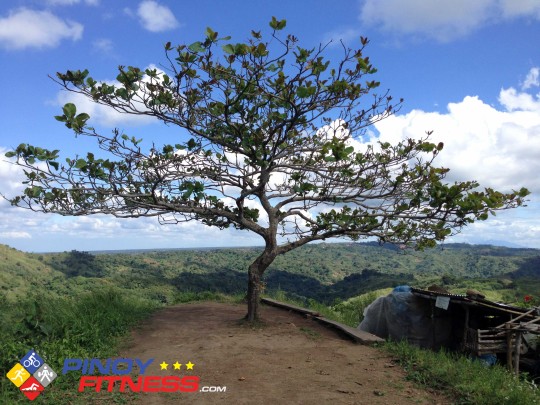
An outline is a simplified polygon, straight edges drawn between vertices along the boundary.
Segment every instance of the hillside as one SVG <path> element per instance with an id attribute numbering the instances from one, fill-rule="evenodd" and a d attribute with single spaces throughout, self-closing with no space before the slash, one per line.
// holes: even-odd
<path id="1" fill-rule="evenodd" d="M 407 284 L 423 287 L 435 283 L 457 291 L 472 287 L 496 292 L 495 298 L 511 301 L 523 294 L 535 294 L 540 284 L 540 251 L 533 249 L 519 249 L 502 247 L 453 244 L 421 252 L 400 249 L 390 245 L 379 246 L 373 243 L 345 243 L 341 244 L 317 244 L 305 246 L 278 258 L 267 271 L 265 280 L 267 291 L 282 291 L 298 299 L 309 298 L 329 303 L 350 298 L 373 290 Z M 10 299 L 44 289 L 54 294 L 69 295 L 106 286 L 112 286 L 140 296 L 164 303 L 175 303 L 179 292 L 195 293 L 208 291 L 242 295 L 246 287 L 246 269 L 257 254 L 259 248 L 170 250 L 91 253 L 79 251 L 44 254 L 33 254 L 20 252 L 6 246 L 0 246 L 0 290 Z"/>

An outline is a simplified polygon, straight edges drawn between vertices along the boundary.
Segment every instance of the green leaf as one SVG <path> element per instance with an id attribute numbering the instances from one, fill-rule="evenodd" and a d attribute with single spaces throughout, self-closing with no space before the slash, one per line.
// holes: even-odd
<path id="1" fill-rule="evenodd" d="M 39 197 L 43 190 L 41 187 L 37 186 L 33 186 L 31 190 L 31 196 L 34 197 Z"/>
<path id="2" fill-rule="evenodd" d="M 193 52 L 199 53 L 200 52 L 204 52 L 205 50 L 205 49 L 200 41 L 196 41 L 187 48 Z"/>
<path id="3" fill-rule="evenodd" d="M 273 16 L 272 19 L 269 24 L 272 29 L 276 30 L 280 30 L 286 27 L 286 20 L 277 20 L 275 16 Z"/>
<path id="4" fill-rule="evenodd" d="M 297 92 L 297 96 L 300 98 L 306 98 L 311 96 L 315 94 L 316 90 L 316 88 L 314 87 L 306 87 L 300 86 L 302 87 L 298 87 Z"/>
<path id="5" fill-rule="evenodd" d="M 222 46 L 223 51 L 228 54 L 232 54 L 231 55 L 235 53 L 235 49 L 233 45 L 231 44 L 227 44 Z"/>
<path id="6" fill-rule="evenodd" d="M 76 112 L 76 106 L 72 103 L 68 103 L 64 105 L 63 110 L 65 116 L 69 118 L 71 118 L 75 116 Z"/>
<path id="7" fill-rule="evenodd" d="M 78 159 L 75 164 L 75 166 L 77 169 L 81 169 L 87 166 L 87 164 L 86 160 L 82 159 Z"/>
<path id="8" fill-rule="evenodd" d="M 235 45 L 235 55 L 246 55 L 248 52 L 248 47 L 245 45 L 247 44 L 239 43 Z"/>
<path id="9" fill-rule="evenodd" d="M 122 98 L 122 99 L 127 101 L 130 97 L 127 89 L 123 88 L 119 88 L 115 91 L 115 95 L 118 97 Z"/>
<path id="10" fill-rule="evenodd" d="M 187 146 L 189 150 L 190 150 L 194 149 L 197 145 L 196 141 L 192 138 L 188 141 Z"/>
<path id="11" fill-rule="evenodd" d="M 90 117 L 89 114 L 85 113 L 81 113 L 77 115 L 76 119 L 82 121 L 86 122 Z"/>
<path id="12" fill-rule="evenodd" d="M 5 157 L 10 158 L 16 156 L 16 153 L 14 151 L 10 151 L 5 153 Z"/>
<path id="13" fill-rule="evenodd" d="M 209 27 L 207 27 L 206 30 L 206 34 L 207 38 L 211 40 L 212 41 L 216 39 L 218 35 L 218 33 L 214 31 Z"/>
<path id="14" fill-rule="evenodd" d="M 270 21 L 269 26 L 274 29 L 277 29 L 278 23 L 278 21 L 275 16 L 272 16 L 272 20 Z"/>

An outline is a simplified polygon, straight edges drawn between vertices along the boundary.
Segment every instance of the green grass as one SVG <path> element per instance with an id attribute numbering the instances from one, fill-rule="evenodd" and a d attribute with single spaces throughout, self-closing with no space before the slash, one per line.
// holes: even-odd
<path id="1" fill-rule="evenodd" d="M 184 292 L 179 292 L 175 295 L 174 300 L 175 304 L 191 302 L 198 301 L 213 301 L 217 302 L 238 303 L 242 303 L 244 299 L 244 294 L 228 295 L 217 292 L 212 292 L 208 291 L 204 292 L 196 292 L 186 291 Z"/>
<path id="2" fill-rule="evenodd" d="M 122 338 L 138 322 L 160 306 L 155 302 L 125 295 L 114 289 L 87 293 L 75 298 L 60 298 L 43 293 L 25 299 L 12 302 L 4 298 L 2 303 L 3 315 L 0 319 L 0 369 L 10 370 L 29 349 L 34 348 L 57 373 L 61 373 L 64 358 L 106 358 L 115 355 L 118 345 Z M 78 377 L 74 372 L 56 379 L 33 403 L 76 403 L 77 398 L 69 398 L 68 391 L 77 394 L 76 389 Z M 7 378 L 1 378 L 0 383 L 0 404 L 27 403 L 26 399 Z"/>
<path id="3" fill-rule="evenodd" d="M 445 393 L 455 400 L 455 404 L 496 405 L 519 405 L 540 404 L 540 393 L 534 383 L 526 379 L 523 375 L 519 378 L 514 375 L 498 364 L 489 368 L 481 362 L 472 360 L 466 357 L 442 351 L 438 352 L 416 348 L 404 342 L 387 342 L 382 349 L 393 355 L 405 370 L 408 379 L 422 386 L 432 388 Z"/>

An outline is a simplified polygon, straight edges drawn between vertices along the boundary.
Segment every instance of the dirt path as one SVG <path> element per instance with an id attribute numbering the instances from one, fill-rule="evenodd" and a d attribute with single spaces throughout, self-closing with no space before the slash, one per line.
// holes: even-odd
<path id="1" fill-rule="evenodd" d="M 200 376 L 200 387 L 226 387 L 226 392 L 164 393 L 142 393 L 138 400 L 139 404 L 175 404 L 182 403 L 205 404 L 432 404 L 448 404 L 448 400 L 433 393 L 415 388 L 405 380 L 403 371 L 392 363 L 391 359 L 379 350 L 353 343 L 314 321 L 284 310 L 265 306 L 261 309 L 264 326 L 253 329 L 238 322 L 245 313 L 245 306 L 210 302 L 171 306 L 160 311 L 134 332 L 130 346 L 121 353 L 124 358 L 155 359 L 148 369 L 146 375 Z M 159 370 L 162 362 L 169 363 L 167 370 Z M 173 370 L 175 361 L 181 364 L 180 370 Z M 188 361 L 194 365 L 192 370 L 185 370 Z"/>

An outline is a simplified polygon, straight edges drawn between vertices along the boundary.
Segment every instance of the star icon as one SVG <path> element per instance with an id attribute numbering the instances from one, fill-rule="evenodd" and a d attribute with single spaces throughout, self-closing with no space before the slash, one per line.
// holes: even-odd
<path id="1" fill-rule="evenodd" d="M 181 369 L 181 365 L 183 364 L 178 363 L 178 361 L 176 361 L 176 363 L 173 364 L 175 370 L 179 370 Z"/>
<path id="2" fill-rule="evenodd" d="M 186 366 L 187 370 L 193 370 L 193 368 L 195 364 L 191 363 L 191 362 L 190 360 L 187 364 L 186 362 Z"/>
<path id="3" fill-rule="evenodd" d="M 168 364 L 163 361 L 160 365 L 162 371 L 163 370 L 167 370 L 167 368 L 169 364 Z"/>

